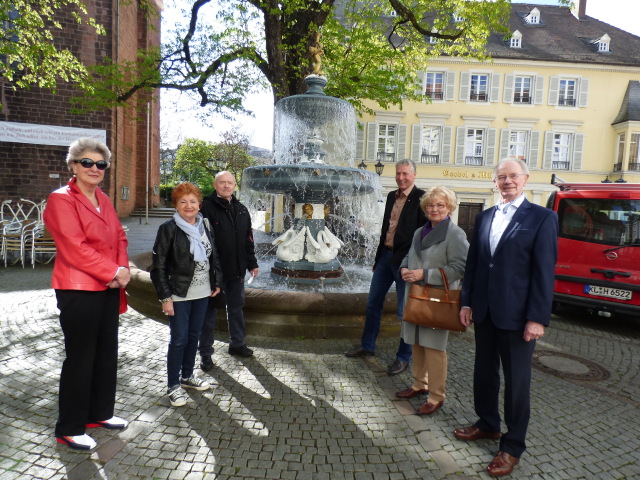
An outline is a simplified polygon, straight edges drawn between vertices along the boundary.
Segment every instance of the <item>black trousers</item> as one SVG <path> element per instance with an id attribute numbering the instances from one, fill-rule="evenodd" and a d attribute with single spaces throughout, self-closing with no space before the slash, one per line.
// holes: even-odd
<path id="1" fill-rule="evenodd" d="M 118 288 L 101 291 L 56 290 L 61 326 L 64 336 L 66 357 L 62 366 L 59 389 L 59 416 L 55 430 L 55 436 L 73 436 L 85 434 L 86 423 L 110 419 L 114 413 L 117 372 L 119 306 L 120 292 Z"/>
<path id="2" fill-rule="evenodd" d="M 530 415 L 530 404 L 531 364 L 536 342 L 523 340 L 523 330 L 515 331 L 504 330 L 496 328 L 488 316 L 483 322 L 474 325 L 476 347 L 474 377 L 474 406 L 479 419 L 475 426 L 486 432 L 500 432 L 501 420 L 499 410 L 500 376 L 500 365 L 504 378 L 504 419 L 507 429 L 500 439 L 500 450 L 519 458 L 526 449 L 525 441 Z"/>

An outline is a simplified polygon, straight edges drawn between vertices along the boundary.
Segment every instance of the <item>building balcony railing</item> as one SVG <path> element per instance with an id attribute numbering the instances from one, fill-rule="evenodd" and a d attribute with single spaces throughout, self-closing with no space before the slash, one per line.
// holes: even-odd
<path id="1" fill-rule="evenodd" d="M 636 162 L 630 162 L 629 165 L 628 170 L 631 171 L 640 171 L 640 163 Z"/>
<path id="2" fill-rule="evenodd" d="M 465 156 L 465 165 L 478 166 L 482 166 L 483 164 L 483 157 L 479 156 Z"/>
<path id="3" fill-rule="evenodd" d="M 531 97 L 528 95 L 520 95 L 516 94 L 513 101 L 514 103 L 525 104 L 531 104 Z"/>
<path id="4" fill-rule="evenodd" d="M 478 101 L 485 102 L 489 99 L 487 93 L 471 93 L 470 96 L 470 101 Z"/>
<path id="5" fill-rule="evenodd" d="M 575 98 L 568 98 L 560 97 L 558 100 L 558 105 L 563 106 L 574 106 L 576 105 L 576 101 Z"/>
<path id="6" fill-rule="evenodd" d="M 420 163 L 429 164 L 439 164 L 439 155 L 432 155 L 423 153 L 420 158 Z"/>
<path id="7" fill-rule="evenodd" d="M 443 98 L 443 92 L 439 91 L 426 91 L 425 94 L 428 98 L 435 100 L 442 100 Z"/>
<path id="8" fill-rule="evenodd" d="M 622 170 L 622 163 L 620 162 L 615 164 L 614 163 L 613 170 L 615 172 L 617 172 Z"/>
<path id="9" fill-rule="evenodd" d="M 393 153 L 379 152 L 377 154 L 377 160 L 385 162 L 395 162 L 395 154 Z"/>
<path id="10" fill-rule="evenodd" d="M 570 162 L 566 161 L 553 161 L 552 164 L 552 169 L 555 170 L 569 170 L 570 164 Z"/>

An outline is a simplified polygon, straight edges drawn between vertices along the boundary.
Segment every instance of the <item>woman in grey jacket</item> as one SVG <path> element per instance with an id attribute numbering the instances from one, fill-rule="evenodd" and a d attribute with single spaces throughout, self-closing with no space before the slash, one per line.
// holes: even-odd
<path id="1" fill-rule="evenodd" d="M 400 266 L 400 274 L 405 281 L 423 286 L 427 284 L 437 286 L 444 285 L 438 268 L 444 268 L 451 288 L 458 288 L 459 282 L 463 275 L 469 246 L 465 232 L 451 221 L 450 216 L 457 206 L 455 193 L 448 188 L 436 186 L 429 189 L 420 199 L 420 206 L 427 216 L 428 220 L 425 225 L 415 231 L 410 250 Z M 429 394 L 428 399 L 416 412 L 420 415 L 428 415 L 434 413 L 443 405 L 445 398 L 447 371 L 447 361 L 446 348 L 449 331 L 420 326 L 403 321 L 401 334 L 404 341 L 412 346 L 414 384 L 410 387 L 395 394 L 399 398 L 411 398 L 423 394 Z M 406 288 L 405 298 L 410 289 Z"/>

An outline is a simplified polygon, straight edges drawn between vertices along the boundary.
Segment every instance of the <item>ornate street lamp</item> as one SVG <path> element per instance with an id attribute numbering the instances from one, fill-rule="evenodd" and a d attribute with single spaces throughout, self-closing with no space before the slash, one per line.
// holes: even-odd
<path id="1" fill-rule="evenodd" d="M 377 174 L 380 176 L 382 175 L 384 169 L 384 165 L 379 159 L 378 161 L 374 167 Z"/>
<path id="2" fill-rule="evenodd" d="M 600 182 L 603 183 L 612 183 L 610 179 L 608 178 L 608 174 L 605 179 Z"/>
<path id="3" fill-rule="evenodd" d="M 627 183 L 626 179 L 625 181 L 622 175 L 621 177 L 614 182 L 615 183 Z"/>
<path id="4" fill-rule="evenodd" d="M 363 159 L 357 166 L 360 169 L 365 170 L 367 169 L 367 165 L 365 163 Z"/>

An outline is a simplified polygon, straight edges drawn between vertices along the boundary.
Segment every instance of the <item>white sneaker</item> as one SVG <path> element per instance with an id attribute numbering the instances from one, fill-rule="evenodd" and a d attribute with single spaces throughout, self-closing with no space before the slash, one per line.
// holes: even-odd
<path id="1" fill-rule="evenodd" d="M 168 390 L 168 397 L 170 402 L 172 406 L 177 407 L 183 406 L 187 403 L 187 399 L 185 394 L 180 385 L 175 385 Z"/>
<path id="2" fill-rule="evenodd" d="M 57 442 L 68 446 L 73 449 L 84 450 L 91 450 L 97 446 L 96 441 L 87 434 L 76 436 L 66 436 L 56 437 Z"/>
<path id="3" fill-rule="evenodd" d="M 194 389 L 198 391 L 203 391 L 209 389 L 211 385 L 206 381 L 199 378 L 194 375 L 187 379 L 181 379 L 181 386 L 185 388 L 190 388 Z"/>
<path id="4" fill-rule="evenodd" d="M 123 429 L 128 426 L 128 422 L 120 417 L 115 416 L 107 420 L 102 421 L 98 421 L 86 424 L 86 428 L 96 428 L 101 427 L 109 429 Z"/>

